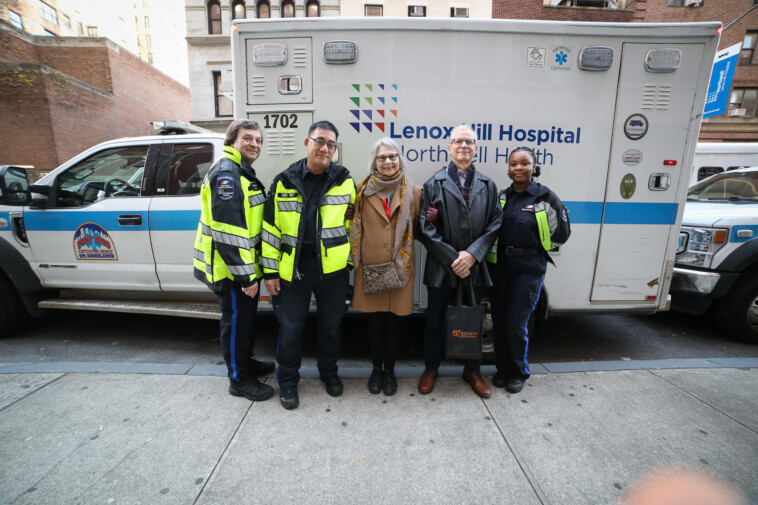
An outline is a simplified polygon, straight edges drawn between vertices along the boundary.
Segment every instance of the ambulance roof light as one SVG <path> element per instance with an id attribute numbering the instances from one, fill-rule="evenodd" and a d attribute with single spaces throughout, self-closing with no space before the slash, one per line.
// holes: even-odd
<path id="1" fill-rule="evenodd" d="M 604 71 L 609 69 L 613 63 L 614 51 L 612 47 L 598 46 L 583 47 L 578 57 L 578 64 L 580 69 L 592 71 Z"/>
<path id="2" fill-rule="evenodd" d="M 357 46 L 354 41 L 338 40 L 333 41 L 327 41 L 323 47 L 323 57 L 326 64 L 351 64 L 357 62 Z"/>
<path id="3" fill-rule="evenodd" d="M 649 50 L 645 58 L 645 67 L 648 72 L 655 73 L 665 73 L 674 72 L 679 66 L 681 58 L 681 52 L 679 49 L 669 48 L 660 48 Z"/>
<path id="4" fill-rule="evenodd" d="M 288 57 L 287 49 L 286 45 L 278 43 L 263 43 L 254 45 L 253 54 L 254 65 L 263 67 L 278 66 L 284 65 L 287 61 Z"/>

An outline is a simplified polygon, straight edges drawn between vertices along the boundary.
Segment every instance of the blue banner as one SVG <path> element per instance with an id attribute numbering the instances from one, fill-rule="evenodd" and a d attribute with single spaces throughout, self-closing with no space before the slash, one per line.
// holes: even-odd
<path id="1" fill-rule="evenodd" d="M 703 118 L 706 118 L 723 114 L 726 112 L 733 78 L 742 43 L 738 43 L 717 53 L 714 62 L 704 109 Z"/>

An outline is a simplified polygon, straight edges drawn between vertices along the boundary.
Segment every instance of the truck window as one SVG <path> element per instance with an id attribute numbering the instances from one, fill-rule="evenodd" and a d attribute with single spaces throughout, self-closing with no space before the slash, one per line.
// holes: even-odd
<path id="1" fill-rule="evenodd" d="M 698 181 L 702 180 L 713 175 L 724 172 L 724 168 L 715 166 L 703 166 L 698 169 Z"/>
<path id="2" fill-rule="evenodd" d="M 175 144 L 169 172 L 168 195 L 199 195 L 203 179 L 213 162 L 213 144 Z"/>
<path id="3" fill-rule="evenodd" d="M 88 205 L 105 198 L 140 196 L 142 175 L 144 168 L 149 146 L 120 147 L 101 151 L 78 163 L 57 177 L 55 185 L 56 207 L 72 207 Z"/>
<path id="4" fill-rule="evenodd" d="M 752 171 L 748 172 L 727 172 L 697 184 L 688 190 L 688 199 L 701 200 L 758 200 L 758 171 Z"/>

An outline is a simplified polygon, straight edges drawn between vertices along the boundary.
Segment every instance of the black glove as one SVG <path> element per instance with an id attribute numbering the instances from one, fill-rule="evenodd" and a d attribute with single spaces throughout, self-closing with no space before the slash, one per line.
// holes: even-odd
<path id="1" fill-rule="evenodd" d="M 430 204 L 426 211 L 425 217 L 426 221 L 436 226 L 439 224 L 439 211 L 434 204 L 435 203 L 430 203 Z"/>

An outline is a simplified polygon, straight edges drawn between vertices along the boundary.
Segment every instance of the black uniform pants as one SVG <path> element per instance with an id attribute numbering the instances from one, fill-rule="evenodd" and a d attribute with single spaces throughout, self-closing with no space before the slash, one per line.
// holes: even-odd
<path id="1" fill-rule="evenodd" d="M 234 288 L 217 293 L 221 310 L 220 333 L 221 349 L 228 371 L 228 377 L 236 383 L 246 378 L 255 338 L 255 322 L 259 297 L 252 298 L 243 293 L 240 286 L 235 284 Z"/>
<path id="2" fill-rule="evenodd" d="M 494 327 L 494 348 L 497 371 L 505 374 L 508 379 L 516 379 L 525 380 L 530 377 L 527 357 L 529 340 L 527 325 L 530 316 L 534 310 L 537 303 L 545 275 L 533 272 L 509 271 L 505 268 L 499 268 L 496 276 L 495 289 L 492 311 Z"/>
<path id="3" fill-rule="evenodd" d="M 388 370 L 393 370 L 395 365 L 400 332 L 400 317 L 391 312 L 375 312 L 369 314 L 367 320 L 367 330 L 373 367 L 383 367 Z"/>
<path id="4" fill-rule="evenodd" d="M 449 304 L 453 303 L 457 294 L 457 288 L 438 288 L 427 286 L 428 302 L 424 332 L 424 353 L 425 367 L 433 371 L 438 369 L 444 356 L 446 311 Z M 474 360 L 463 360 L 465 371 L 479 372 L 482 362 L 481 358 Z M 475 288 L 475 296 L 478 302 L 481 298 L 481 288 Z"/>
<path id="5" fill-rule="evenodd" d="M 293 283 L 287 286 L 282 285 L 280 294 L 274 299 L 274 311 L 280 326 L 277 347 L 277 361 L 279 365 L 277 372 L 277 379 L 280 387 L 296 386 L 300 378 L 299 370 L 302 359 L 302 344 L 304 325 L 309 312 L 311 293 L 315 294 L 317 305 L 317 362 L 319 373 L 322 378 L 336 376 L 338 371 L 337 363 L 340 346 L 341 321 L 347 309 L 349 275 L 347 270 L 320 280 L 320 268 L 316 256 L 302 255 L 298 269 L 301 276 L 301 280 L 293 279 Z"/>

